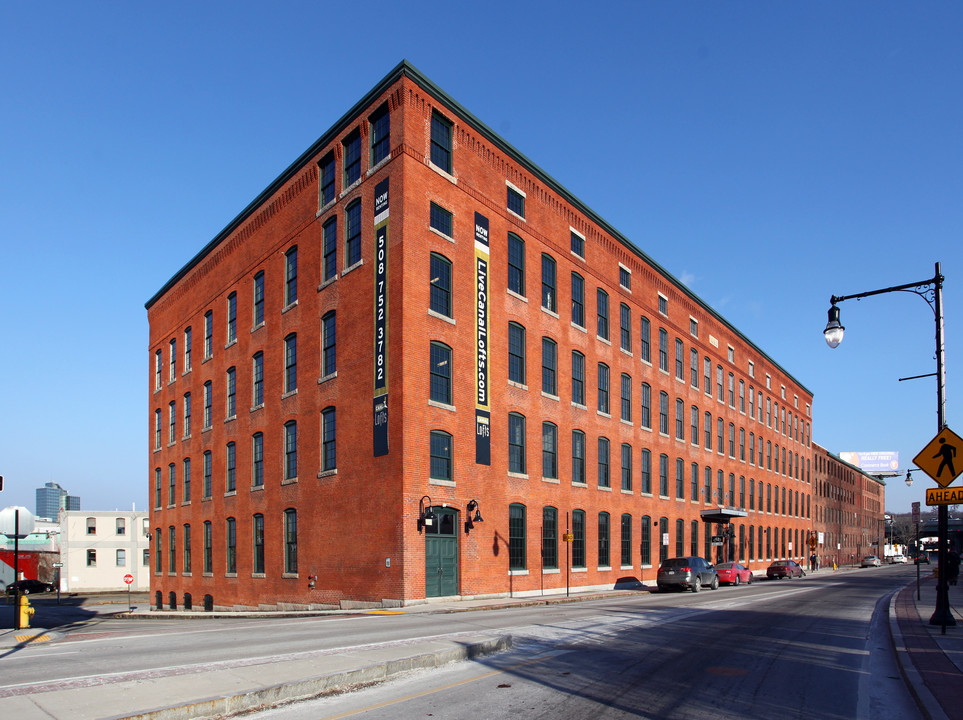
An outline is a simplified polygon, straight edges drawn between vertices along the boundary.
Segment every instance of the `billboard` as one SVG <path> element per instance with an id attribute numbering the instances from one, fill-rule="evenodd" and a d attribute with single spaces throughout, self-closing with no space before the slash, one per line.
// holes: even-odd
<path id="1" fill-rule="evenodd" d="M 859 468 L 864 472 L 871 475 L 894 475 L 899 473 L 899 452 L 872 451 L 870 452 L 840 452 L 839 457 L 844 461 Z"/>

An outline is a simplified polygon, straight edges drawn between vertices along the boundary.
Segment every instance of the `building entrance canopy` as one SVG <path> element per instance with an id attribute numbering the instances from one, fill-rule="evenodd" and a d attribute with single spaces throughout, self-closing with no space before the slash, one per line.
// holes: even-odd
<path id="1" fill-rule="evenodd" d="M 730 523 L 733 519 L 747 517 L 747 511 L 731 507 L 719 507 L 701 511 L 701 517 L 703 522 L 724 524 Z"/>

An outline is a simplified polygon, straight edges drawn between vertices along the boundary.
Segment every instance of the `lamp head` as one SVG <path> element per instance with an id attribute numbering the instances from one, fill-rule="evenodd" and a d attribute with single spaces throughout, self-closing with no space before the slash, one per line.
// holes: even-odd
<path id="1" fill-rule="evenodd" d="M 828 322 L 824 331 L 824 335 L 827 343 L 830 348 L 836 348 L 842 341 L 845 329 L 840 322 L 840 310 L 834 302 L 828 312 Z"/>
<path id="2" fill-rule="evenodd" d="M 913 483 L 913 480 L 911 476 L 911 471 L 908 469 L 906 473 L 905 482 L 907 487 L 911 487 Z"/>

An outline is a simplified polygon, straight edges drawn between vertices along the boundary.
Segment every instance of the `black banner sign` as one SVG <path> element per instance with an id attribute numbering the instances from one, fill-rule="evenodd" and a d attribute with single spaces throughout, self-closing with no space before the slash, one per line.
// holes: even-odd
<path id="1" fill-rule="evenodd" d="M 387 386 L 388 368 L 388 297 L 387 293 L 388 271 L 388 254 L 389 182 L 386 178 L 375 187 L 374 219 L 375 241 L 374 304 L 374 368 L 373 425 L 373 447 L 374 457 L 388 455 L 388 390 Z"/>
<path id="2" fill-rule="evenodd" d="M 476 464 L 491 465 L 489 372 L 488 356 L 489 352 L 489 309 L 488 304 L 489 282 L 489 224 L 487 218 L 475 212 L 476 306 Z"/>

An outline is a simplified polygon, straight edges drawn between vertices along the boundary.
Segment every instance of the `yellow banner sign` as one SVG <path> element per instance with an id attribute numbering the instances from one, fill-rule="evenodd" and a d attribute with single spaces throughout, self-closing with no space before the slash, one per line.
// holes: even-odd
<path id="1" fill-rule="evenodd" d="M 948 505 L 963 504 L 963 487 L 958 487 L 940 488 L 926 488 L 926 506 Z"/>

